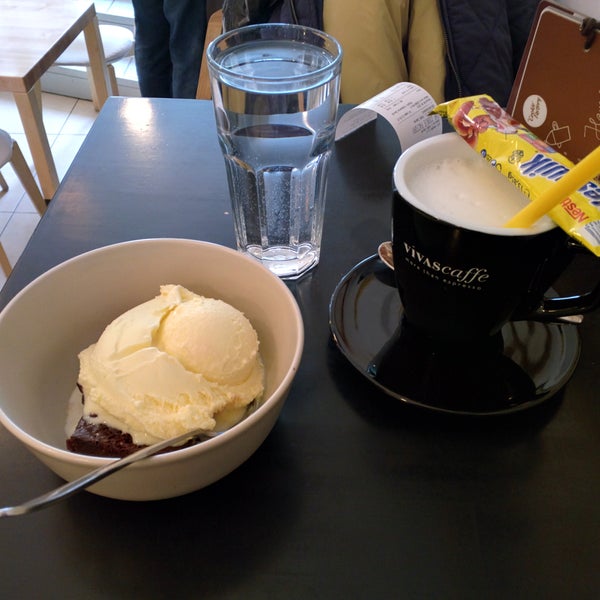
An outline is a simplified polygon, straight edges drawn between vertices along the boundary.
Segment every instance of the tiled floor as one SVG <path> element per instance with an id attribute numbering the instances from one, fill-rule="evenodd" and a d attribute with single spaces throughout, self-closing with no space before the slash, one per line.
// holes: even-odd
<path id="1" fill-rule="evenodd" d="M 62 179 L 97 115 L 91 102 L 67 97 L 44 93 L 42 102 L 44 121 L 57 169 L 59 179 Z M 2 172 L 9 186 L 8 192 L 0 192 L 0 239 L 12 265 L 16 262 L 40 218 L 37 212 L 10 165 L 4 165 Z M 11 94 L 0 91 L 0 128 L 8 132 L 18 144 L 35 176 L 32 159 L 19 116 Z M 5 283 L 5 275 L 0 271 L 0 287 Z"/>
<path id="2" fill-rule="evenodd" d="M 66 96 L 43 93 L 43 118 L 60 180 L 64 176 L 97 115 L 91 102 Z M 11 263 L 15 263 L 26 245 L 40 218 L 36 210 L 13 171 L 10 165 L 4 165 L 2 172 L 10 188 L 7 192 L 0 191 L 0 239 Z M 0 92 L 0 128 L 8 132 L 17 142 L 35 175 L 31 154 L 23 130 L 22 124 L 11 94 L 6 92 Z M 133 15 L 130 0 L 101 0 L 96 2 L 97 12 L 129 17 Z M 129 80 L 136 80 L 133 58 L 127 58 L 114 66 L 118 78 L 125 77 Z M 7 279 L 0 268 L 0 289 Z"/>

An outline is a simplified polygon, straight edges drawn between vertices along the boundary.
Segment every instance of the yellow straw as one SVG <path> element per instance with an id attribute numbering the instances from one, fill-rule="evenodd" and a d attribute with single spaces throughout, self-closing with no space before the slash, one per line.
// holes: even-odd
<path id="1" fill-rule="evenodd" d="M 505 227 L 526 228 L 531 226 L 551 209 L 600 173 L 600 146 L 599 146 L 575 165 L 564 175 L 538 197 L 505 223 Z"/>

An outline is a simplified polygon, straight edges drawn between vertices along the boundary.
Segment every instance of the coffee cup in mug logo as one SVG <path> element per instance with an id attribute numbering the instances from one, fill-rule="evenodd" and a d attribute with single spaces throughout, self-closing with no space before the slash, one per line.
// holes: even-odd
<path id="1" fill-rule="evenodd" d="M 412 146 L 400 156 L 394 170 L 392 229 L 395 278 L 406 318 L 419 330 L 434 338 L 460 342 L 482 339 L 494 335 L 510 320 L 553 320 L 559 317 L 588 312 L 600 305 L 600 283 L 593 291 L 561 298 L 543 296 L 570 263 L 574 252 L 570 238 L 548 218 L 544 217 L 529 229 L 504 229 L 503 224 L 529 201 L 508 179 L 498 172 L 453 132 L 430 138 Z"/>

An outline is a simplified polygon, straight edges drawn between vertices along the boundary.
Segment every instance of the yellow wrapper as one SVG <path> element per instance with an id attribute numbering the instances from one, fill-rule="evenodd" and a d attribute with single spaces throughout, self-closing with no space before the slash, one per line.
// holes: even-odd
<path id="1" fill-rule="evenodd" d="M 439 105 L 432 112 L 447 118 L 464 140 L 505 176 L 532 201 L 538 198 L 540 194 L 571 169 L 573 163 L 535 135 L 506 112 L 488 95 L 480 95 L 456 99 Z M 593 252 L 596 256 L 600 256 L 600 186 L 593 181 L 589 181 L 551 210 L 548 214 L 558 226 Z"/>

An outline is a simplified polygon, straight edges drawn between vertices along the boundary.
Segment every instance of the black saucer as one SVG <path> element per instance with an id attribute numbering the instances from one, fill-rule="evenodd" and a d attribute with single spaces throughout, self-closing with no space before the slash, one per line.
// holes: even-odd
<path id="1" fill-rule="evenodd" d="M 564 386 L 576 367 L 580 351 L 580 337 L 575 325 L 564 323 L 543 323 L 528 321 L 509 322 L 485 347 L 451 346 L 435 343 L 416 332 L 403 316 L 403 309 L 395 286 L 393 272 L 375 255 L 357 264 L 338 284 L 332 296 L 329 309 L 330 326 L 336 345 L 355 368 L 386 393 L 408 404 L 447 413 L 471 415 L 500 415 L 530 408 L 550 398 Z"/>

